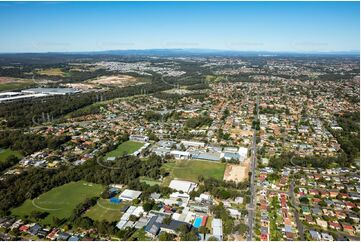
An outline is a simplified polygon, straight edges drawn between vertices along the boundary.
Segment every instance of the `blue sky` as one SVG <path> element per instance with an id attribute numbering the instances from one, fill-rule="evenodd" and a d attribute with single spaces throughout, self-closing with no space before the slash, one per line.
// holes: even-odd
<path id="1" fill-rule="evenodd" d="M 359 2 L 0 2 L 0 52 L 33 52 L 56 51 L 82 51 L 128 49 L 173 48 L 204 48 L 249 51 L 259 50 L 264 51 L 340 51 L 359 50 L 360 40 L 360 10 Z"/>

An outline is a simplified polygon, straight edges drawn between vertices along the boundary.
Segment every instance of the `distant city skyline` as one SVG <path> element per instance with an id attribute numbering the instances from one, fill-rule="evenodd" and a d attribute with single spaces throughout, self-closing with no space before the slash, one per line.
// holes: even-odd
<path id="1" fill-rule="evenodd" d="M 71 52 L 138 49 L 172 49 L 176 48 L 207 49 L 242 51 L 304 52 L 359 51 L 360 39 L 360 7 L 359 2 L 0 2 L 0 52 Z"/>

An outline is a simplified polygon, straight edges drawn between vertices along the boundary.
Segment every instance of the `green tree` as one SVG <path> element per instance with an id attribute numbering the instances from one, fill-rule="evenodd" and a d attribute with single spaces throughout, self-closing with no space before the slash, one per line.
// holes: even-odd
<path id="1" fill-rule="evenodd" d="M 165 233 L 167 232 L 164 232 L 160 233 L 160 234 L 158 238 L 160 241 L 170 241 L 174 240 L 175 236 L 173 234 Z"/>
<path id="2" fill-rule="evenodd" d="M 172 220 L 171 216 L 166 216 L 165 218 L 164 216 L 163 223 L 169 225 L 170 224 Z"/>
<path id="3" fill-rule="evenodd" d="M 204 236 L 208 233 L 210 232 L 208 228 L 204 226 L 200 226 L 202 227 L 199 227 L 198 231 L 204 235 Z"/>

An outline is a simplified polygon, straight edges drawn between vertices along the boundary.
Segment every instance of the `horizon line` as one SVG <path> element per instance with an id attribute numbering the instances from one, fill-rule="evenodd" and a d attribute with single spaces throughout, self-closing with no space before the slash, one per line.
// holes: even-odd
<path id="1" fill-rule="evenodd" d="M 360 50 L 333 50 L 321 51 L 314 50 L 310 51 L 304 50 L 306 51 L 280 50 L 235 50 L 223 49 L 201 48 L 139 48 L 139 49 L 136 48 L 132 49 L 118 49 L 96 50 L 86 50 L 82 51 L 78 50 L 68 51 L 20 51 L 0 52 L 0 54 L 54 54 L 58 53 L 61 54 L 94 53 L 124 51 L 165 51 L 186 51 L 195 52 L 199 51 L 214 52 L 228 52 L 249 53 L 275 53 L 275 54 L 279 53 L 300 54 L 322 54 L 343 53 L 347 53 L 360 54 Z"/>

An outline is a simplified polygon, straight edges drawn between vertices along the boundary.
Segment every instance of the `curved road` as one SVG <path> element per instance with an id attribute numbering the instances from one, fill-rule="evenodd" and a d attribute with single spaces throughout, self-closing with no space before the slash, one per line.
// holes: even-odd
<path id="1" fill-rule="evenodd" d="M 295 221 L 297 225 L 298 231 L 300 236 L 300 240 L 303 241 L 305 240 L 304 231 L 304 229 L 301 221 L 300 221 L 298 212 L 296 208 L 296 202 L 294 194 L 294 180 L 292 180 L 290 184 L 289 193 L 290 201 L 294 208 L 293 209 Z"/>

